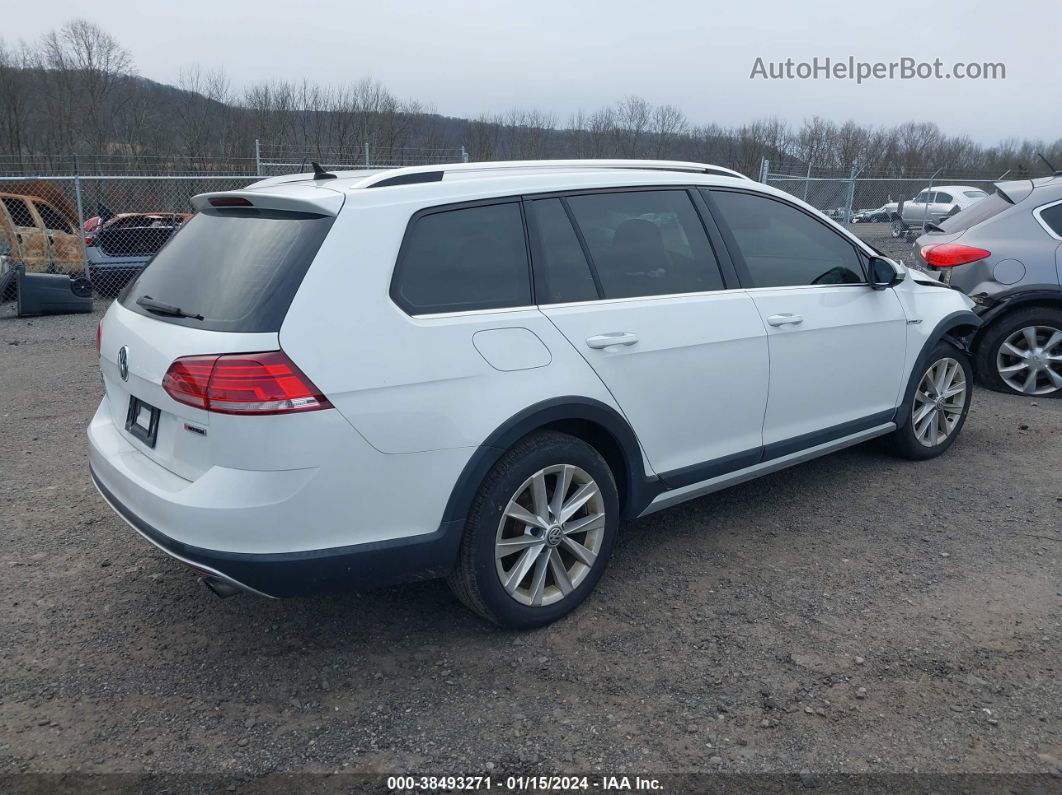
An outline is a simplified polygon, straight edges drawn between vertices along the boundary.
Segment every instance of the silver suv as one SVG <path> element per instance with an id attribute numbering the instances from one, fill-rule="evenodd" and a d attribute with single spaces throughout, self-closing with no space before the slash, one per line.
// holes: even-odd
<path id="1" fill-rule="evenodd" d="M 1049 178 L 999 183 L 991 196 L 936 224 L 915 243 L 930 271 L 942 272 L 943 280 L 965 292 L 976 302 L 983 324 L 974 341 L 976 368 L 985 385 L 998 391 L 1037 396 L 1062 397 L 1062 228 L 1062 173 Z"/>

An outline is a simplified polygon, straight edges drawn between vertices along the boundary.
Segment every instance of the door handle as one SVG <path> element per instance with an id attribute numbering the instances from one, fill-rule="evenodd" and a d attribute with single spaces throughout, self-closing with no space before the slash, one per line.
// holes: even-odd
<path id="1" fill-rule="evenodd" d="M 602 349 L 617 345 L 630 346 L 635 345 L 638 341 L 638 337 L 632 333 L 626 332 L 610 332 L 588 337 L 585 341 L 588 347 L 592 349 Z"/>
<path id="2" fill-rule="evenodd" d="M 769 325 L 775 327 L 786 325 L 797 325 L 803 322 L 803 317 L 799 315 L 786 313 L 784 314 L 777 314 L 768 316 L 766 320 Z"/>

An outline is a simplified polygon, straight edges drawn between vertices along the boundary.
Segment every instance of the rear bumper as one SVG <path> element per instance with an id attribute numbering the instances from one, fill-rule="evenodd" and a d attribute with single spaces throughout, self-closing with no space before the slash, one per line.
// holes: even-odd
<path id="1" fill-rule="evenodd" d="M 454 480 L 470 454 L 466 451 L 389 456 L 372 451 L 334 411 L 296 417 L 298 433 L 274 433 L 274 443 L 314 443 L 320 467 L 311 469 L 253 470 L 213 466 L 193 480 L 185 480 L 149 459 L 114 425 L 106 397 L 88 428 L 90 473 L 102 496 L 123 519 L 150 542 L 183 563 L 240 588 L 273 597 L 371 587 L 446 576 L 455 564 L 464 522 L 457 517 L 443 517 L 449 492 L 447 474 Z"/>
<path id="2" fill-rule="evenodd" d="M 456 560 L 463 522 L 459 521 L 445 522 L 433 533 L 388 541 L 361 544 L 338 548 L 288 553 L 235 553 L 204 549 L 186 544 L 169 537 L 147 523 L 121 502 L 102 482 L 90 465 L 92 479 L 99 492 L 117 514 L 146 539 L 170 556 L 204 574 L 217 577 L 242 590 L 274 598 L 332 591 L 374 587 L 446 576 Z"/>

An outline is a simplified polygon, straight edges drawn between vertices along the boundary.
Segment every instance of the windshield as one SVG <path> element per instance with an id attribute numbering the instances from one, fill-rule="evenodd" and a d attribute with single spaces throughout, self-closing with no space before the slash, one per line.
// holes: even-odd
<path id="1" fill-rule="evenodd" d="M 950 233 L 961 232 L 983 222 L 1014 205 L 998 191 L 990 196 L 943 220 L 935 225 L 941 232 Z"/>
<path id="2" fill-rule="evenodd" d="M 182 225 L 119 299 L 126 308 L 162 321 L 209 330 L 241 332 L 278 331 L 293 297 L 335 218 L 315 214 L 249 209 L 201 212 Z M 202 320 L 150 311 L 151 302 L 177 308 L 187 315 L 202 315 Z"/>

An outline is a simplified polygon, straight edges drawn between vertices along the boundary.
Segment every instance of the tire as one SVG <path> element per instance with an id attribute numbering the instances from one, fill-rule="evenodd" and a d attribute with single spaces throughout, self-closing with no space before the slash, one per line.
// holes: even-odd
<path id="1" fill-rule="evenodd" d="M 891 224 L 891 234 L 893 238 L 900 238 L 906 235 L 906 228 L 904 223 L 900 220 L 893 220 Z"/>
<path id="2" fill-rule="evenodd" d="M 964 426 L 971 402 L 974 375 L 972 363 L 968 354 L 949 342 L 941 341 L 936 344 L 918 371 L 913 374 L 905 398 L 904 408 L 905 422 L 891 435 L 892 446 L 899 455 L 912 460 L 925 460 L 941 455 L 952 445 Z M 961 386 L 961 392 L 950 393 Z"/>
<path id="3" fill-rule="evenodd" d="M 591 592 L 604 571 L 616 539 L 619 523 L 619 498 L 609 465 L 593 447 L 570 435 L 545 430 L 525 437 L 501 457 L 484 479 L 470 508 L 456 566 L 447 581 L 455 596 L 471 610 L 504 628 L 527 629 L 547 625 L 575 609 Z M 557 523 L 555 493 L 564 479 L 569 479 L 563 492 L 569 506 L 575 505 L 576 495 L 589 496 L 566 521 Z M 499 558 L 495 552 L 504 541 L 515 550 Z M 539 477 L 541 502 L 536 512 L 535 493 Z"/>
<path id="4" fill-rule="evenodd" d="M 994 321 L 981 338 L 976 348 L 976 370 L 983 384 L 994 391 L 1031 397 L 1062 398 L 1062 309 L 1050 307 L 1032 307 L 1014 311 Z"/>

